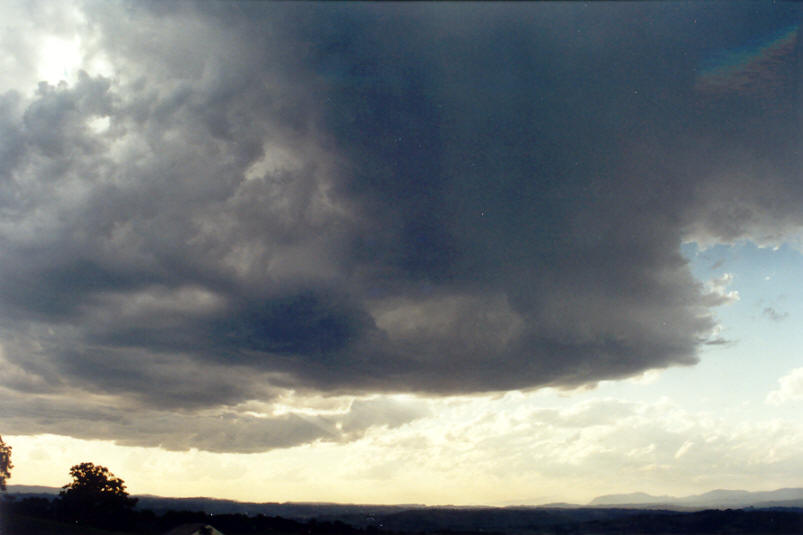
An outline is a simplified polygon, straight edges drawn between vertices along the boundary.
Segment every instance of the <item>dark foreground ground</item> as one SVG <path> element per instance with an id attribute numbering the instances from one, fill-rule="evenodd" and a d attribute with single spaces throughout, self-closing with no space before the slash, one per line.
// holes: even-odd
<path id="1" fill-rule="evenodd" d="M 1 535 L 44 535 L 56 534 L 79 535 L 160 535 L 182 524 L 199 523 L 212 525 L 226 535 L 430 535 L 661 535 L 684 534 L 692 535 L 727 534 L 742 535 L 803 534 L 803 509 L 735 509 L 688 512 L 606 508 L 421 508 L 392 510 L 367 514 L 363 512 L 305 519 L 292 519 L 275 516 L 235 514 L 211 514 L 187 511 L 167 511 L 158 513 L 148 510 L 131 511 L 123 517 L 110 517 L 77 523 L 67 520 L 44 499 L 26 499 L 3 503 Z"/>

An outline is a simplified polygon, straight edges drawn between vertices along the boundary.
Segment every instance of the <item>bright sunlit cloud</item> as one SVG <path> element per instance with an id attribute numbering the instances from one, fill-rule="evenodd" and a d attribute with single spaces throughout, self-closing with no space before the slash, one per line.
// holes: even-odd
<path id="1" fill-rule="evenodd" d="M 779 387 L 768 394 L 766 399 L 767 403 L 774 405 L 779 405 L 788 402 L 803 401 L 803 368 L 798 368 L 791 371 L 786 375 L 778 379 Z"/>

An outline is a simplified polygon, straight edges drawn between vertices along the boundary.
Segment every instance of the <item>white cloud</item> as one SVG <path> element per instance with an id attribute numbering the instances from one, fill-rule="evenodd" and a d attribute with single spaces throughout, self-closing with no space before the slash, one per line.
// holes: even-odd
<path id="1" fill-rule="evenodd" d="M 779 379 L 779 388 L 770 392 L 767 396 L 766 402 L 773 405 L 780 405 L 787 402 L 794 401 L 799 401 L 803 400 L 803 367 L 793 370 Z"/>
<path id="2" fill-rule="evenodd" d="M 738 291 L 734 290 L 727 290 L 734 280 L 734 275 L 730 273 L 725 273 L 720 276 L 709 281 L 705 284 L 707 292 L 705 296 L 709 306 L 715 306 L 731 304 L 740 300 L 740 295 Z"/>
<path id="3" fill-rule="evenodd" d="M 354 449 L 369 448 L 377 462 L 363 460 L 361 470 L 384 470 L 387 458 L 395 458 L 394 473 L 402 480 L 406 474 L 417 474 L 424 493 L 433 493 L 439 482 L 464 481 L 470 497 L 462 502 L 485 503 L 510 499 L 516 495 L 532 495 L 535 489 L 551 491 L 576 483 L 578 487 L 564 490 L 561 498 L 578 503 L 603 493 L 640 491 L 681 495 L 701 492 L 722 486 L 753 489 L 785 486 L 795 484 L 790 475 L 802 469 L 803 429 L 798 422 L 779 420 L 742 420 L 726 415 L 713 415 L 701 410 L 689 410 L 666 398 L 649 403 L 610 398 L 594 398 L 577 401 L 564 400 L 556 407 L 557 396 L 549 398 L 527 393 L 520 400 L 476 398 L 456 402 L 452 400 L 432 400 L 432 416 L 386 432 L 369 432 Z M 504 479 L 508 495 L 481 485 L 476 482 L 492 482 Z M 423 458 L 407 446 L 400 444 L 427 443 L 427 455 Z"/>
<path id="4" fill-rule="evenodd" d="M 686 440 L 677 451 L 674 456 L 675 459 L 678 459 L 685 455 L 694 445 L 694 441 Z"/>

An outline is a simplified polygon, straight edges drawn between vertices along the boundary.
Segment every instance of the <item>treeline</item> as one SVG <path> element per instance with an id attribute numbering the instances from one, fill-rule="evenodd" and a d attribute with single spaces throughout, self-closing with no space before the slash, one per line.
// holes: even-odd
<path id="1" fill-rule="evenodd" d="M 76 524 L 73 513 L 64 509 L 64 503 L 58 499 L 30 498 L 16 500 L 5 498 L 3 515 L 8 523 L 4 533 L 16 535 L 39 535 L 47 533 L 81 534 L 132 533 L 143 535 L 160 535 L 180 525 L 200 523 L 212 525 L 227 535 L 368 535 L 409 533 L 451 535 L 488 534 L 551 535 L 610 535 L 626 533 L 644 535 L 708 535 L 742 535 L 769 534 L 782 535 L 803 533 L 803 510 L 714 510 L 694 512 L 640 512 L 590 521 L 579 516 L 571 521 L 571 511 L 562 511 L 567 516 L 555 524 L 555 518 L 532 519 L 519 523 L 516 527 L 499 525 L 492 528 L 476 526 L 472 529 L 467 526 L 471 523 L 459 518 L 469 511 L 454 510 L 450 512 L 454 522 L 450 530 L 446 521 L 438 528 L 421 521 L 417 529 L 410 525 L 406 529 L 369 527 L 359 528 L 341 521 L 293 520 L 276 516 L 233 514 L 208 514 L 203 512 L 169 511 L 159 514 L 149 510 L 131 510 L 113 519 L 95 519 L 89 523 Z M 93 526 L 105 531 L 95 531 L 80 529 Z M 610 510 L 609 514 L 614 515 L 623 511 Z"/>
<path id="2" fill-rule="evenodd" d="M 765 534 L 803 534 L 803 510 L 780 510 L 727 509 L 725 510 L 709 510 L 693 512 L 681 512 L 641 513 L 630 517 L 598 521 L 591 521 L 569 526 L 558 526 L 554 532 L 560 535 L 611 535 L 625 533 L 636 533 L 644 535 L 674 534 L 681 535 L 716 534 L 748 535 Z"/>
<path id="3" fill-rule="evenodd" d="M 70 527 L 90 527 L 106 531 L 149 535 L 162 534 L 182 524 L 195 523 L 210 524 L 227 535 L 261 534 L 314 535 L 367 535 L 377 530 L 370 528 L 364 530 L 353 527 L 339 521 L 297 521 L 284 518 L 260 515 L 228 514 L 212 515 L 202 512 L 170 511 L 160 514 L 147 510 L 134 510 L 118 511 L 115 516 L 91 518 L 76 522 L 75 513 L 63 500 L 35 497 L 18 500 L 5 496 L 2 507 L 6 525 L 5 533 L 16 535 L 39 534 L 43 528 Z M 35 518 L 40 522 L 30 522 Z"/>

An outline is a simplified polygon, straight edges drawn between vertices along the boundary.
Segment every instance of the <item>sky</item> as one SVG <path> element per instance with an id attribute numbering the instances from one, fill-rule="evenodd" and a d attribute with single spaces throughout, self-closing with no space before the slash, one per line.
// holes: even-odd
<path id="1" fill-rule="evenodd" d="M 273 501 L 511 505 L 587 501 L 601 494 L 626 492 L 685 495 L 721 488 L 760 490 L 803 486 L 803 328 L 803 274 L 799 7 L 792 3 L 496 3 L 8 2 L 0 4 L 0 431 L 13 450 L 12 484 L 65 485 L 73 464 L 87 461 L 106 466 L 134 493 Z"/>

